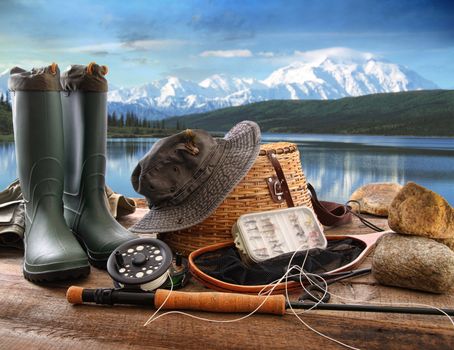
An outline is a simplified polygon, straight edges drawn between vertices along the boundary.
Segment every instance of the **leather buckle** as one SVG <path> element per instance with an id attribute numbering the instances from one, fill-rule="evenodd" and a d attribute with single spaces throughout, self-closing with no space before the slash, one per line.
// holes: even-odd
<path id="1" fill-rule="evenodd" d="M 284 194 L 282 187 L 282 185 L 277 176 L 273 175 L 273 176 L 266 179 L 266 180 L 268 187 L 272 200 L 276 203 L 280 203 L 284 201 L 285 201 Z"/>

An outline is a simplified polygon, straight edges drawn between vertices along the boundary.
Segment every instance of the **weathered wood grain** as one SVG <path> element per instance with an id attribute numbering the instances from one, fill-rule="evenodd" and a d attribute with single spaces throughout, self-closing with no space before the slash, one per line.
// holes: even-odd
<path id="1" fill-rule="evenodd" d="M 240 322 L 219 324 L 205 322 L 174 314 L 161 318 L 144 329 L 143 324 L 152 313 L 153 309 L 122 306 L 113 307 L 90 305 L 73 306 L 66 303 L 65 290 L 72 284 L 88 287 L 109 287 L 111 282 L 106 272 L 93 268 L 89 277 L 79 281 L 54 283 L 40 286 L 26 281 L 21 275 L 22 251 L 2 248 L 0 252 L 0 349 L 141 349 L 145 348 L 164 349 L 184 348 L 191 349 L 339 349 L 340 346 L 311 332 L 292 315 L 278 316 L 256 315 Z M 303 320 L 316 329 L 347 344 L 363 349 L 454 349 L 454 327 L 444 317 L 321 311 L 309 311 L 300 316 Z M 359 302 L 363 301 L 393 304 L 408 302 L 450 307 L 454 307 L 454 294 L 437 295 L 381 286 L 370 276 L 364 276 L 345 283 L 339 283 L 330 287 L 333 302 L 343 302 L 337 295 Z M 348 227 L 332 229 L 330 233 L 338 234 L 355 233 L 361 234 L 371 232 L 356 221 Z M 227 320 L 242 316 L 238 314 L 216 314 L 193 312 L 194 315 L 219 320 Z M 141 210 L 122 221 L 127 226 L 144 214 L 146 210 Z M 204 287 L 192 281 L 185 290 L 204 291 Z M 386 220 L 373 218 L 377 224 L 386 227 Z M 370 266 L 370 257 L 364 261 L 363 266 Z"/>

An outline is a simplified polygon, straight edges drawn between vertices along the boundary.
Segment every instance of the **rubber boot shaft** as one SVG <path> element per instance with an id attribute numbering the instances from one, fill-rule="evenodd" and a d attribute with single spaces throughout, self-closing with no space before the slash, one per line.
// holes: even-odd
<path id="1" fill-rule="evenodd" d="M 85 248 L 92 264 L 104 268 L 109 256 L 116 247 L 136 236 L 121 226 L 110 214 L 105 189 L 106 149 L 107 133 L 107 92 L 64 91 L 62 95 L 63 116 L 65 148 L 65 178 L 64 201 L 65 207 L 64 214 L 68 225 Z"/>
<path id="2" fill-rule="evenodd" d="M 63 205 L 62 201 L 63 189 L 63 139 L 62 116 L 60 92 L 56 91 L 14 91 L 13 95 L 13 117 L 17 167 L 18 173 L 25 202 L 26 221 L 24 239 L 24 276 L 33 281 L 48 281 L 57 279 L 76 278 L 90 273 L 87 257 L 83 250 L 66 225 L 63 215 Z"/>

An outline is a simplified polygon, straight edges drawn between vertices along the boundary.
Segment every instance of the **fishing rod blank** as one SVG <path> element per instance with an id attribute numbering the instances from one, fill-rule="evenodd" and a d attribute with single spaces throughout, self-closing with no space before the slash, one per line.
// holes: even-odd
<path id="1" fill-rule="evenodd" d="M 387 313 L 412 314 L 433 315 L 445 315 L 440 310 L 441 310 L 450 316 L 454 316 L 454 309 L 448 309 L 438 308 L 440 309 L 425 307 L 403 307 L 375 305 L 346 304 L 333 304 L 305 302 L 304 303 L 298 302 L 292 302 L 286 304 L 287 309 L 290 305 L 294 309 L 307 309 L 320 310 L 343 311 L 364 312 Z"/>

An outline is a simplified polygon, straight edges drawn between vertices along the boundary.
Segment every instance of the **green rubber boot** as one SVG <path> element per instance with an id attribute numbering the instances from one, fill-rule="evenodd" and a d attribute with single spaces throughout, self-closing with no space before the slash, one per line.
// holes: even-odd
<path id="1" fill-rule="evenodd" d="M 58 68 L 55 64 L 48 67 L 28 71 L 18 68 L 12 68 L 9 84 L 13 97 L 13 118 L 17 168 L 25 204 L 24 262 L 23 271 L 25 278 L 33 282 L 50 281 L 82 277 L 90 272 L 87 256 L 67 226 L 63 214 L 63 144 L 62 110 L 61 106 L 59 74 Z"/>
<path id="2" fill-rule="evenodd" d="M 66 155 L 65 160 L 64 214 L 68 225 L 86 250 L 90 263 L 96 267 L 105 268 L 108 257 L 117 246 L 137 236 L 124 228 L 112 217 L 108 209 L 108 204 L 105 192 L 106 147 L 107 129 L 107 82 L 104 76 L 108 69 L 94 64 L 87 66 L 74 65 L 62 74 L 61 80 L 63 88 L 62 98 L 65 150 Z"/>

